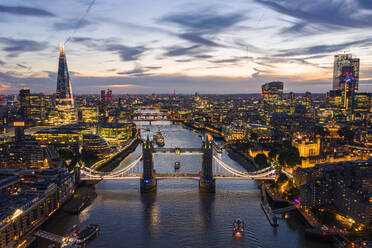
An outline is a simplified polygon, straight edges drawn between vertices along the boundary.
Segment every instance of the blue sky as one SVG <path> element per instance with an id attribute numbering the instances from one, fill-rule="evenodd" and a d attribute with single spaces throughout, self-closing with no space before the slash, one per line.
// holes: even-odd
<path id="1" fill-rule="evenodd" d="M 55 93 L 59 43 L 66 42 L 65 46 L 73 91 L 77 94 L 86 93 L 98 93 L 101 89 L 112 88 L 114 94 L 167 93 L 174 89 L 180 93 L 258 93 L 263 83 L 276 80 L 285 82 L 285 92 L 325 92 L 331 89 L 333 56 L 338 53 L 349 52 L 361 59 L 360 91 L 372 91 L 372 81 L 372 0 L 235 0 L 230 1 L 214 0 L 179 0 L 175 1 L 157 0 L 63 0 L 14 0 L 10 1 L 0 0 L 0 94 L 15 93 L 26 84 L 33 92 Z"/>

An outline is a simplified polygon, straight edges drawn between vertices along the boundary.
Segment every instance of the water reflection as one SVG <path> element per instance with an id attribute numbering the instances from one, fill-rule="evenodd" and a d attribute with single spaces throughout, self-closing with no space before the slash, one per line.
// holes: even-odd
<path id="1" fill-rule="evenodd" d="M 144 228 L 149 236 L 151 236 L 160 230 L 158 228 L 160 224 L 160 215 L 158 207 L 159 206 L 155 204 L 156 202 L 156 190 L 155 192 L 151 192 L 144 194 L 141 195 L 141 202 L 143 207 L 144 223 Z"/>
<path id="2" fill-rule="evenodd" d="M 201 220 L 202 221 L 198 221 L 202 224 L 202 229 L 204 230 L 208 230 L 212 229 L 210 227 L 214 225 L 212 216 L 213 216 L 214 207 L 215 195 L 213 194 L 202 192 L 199 191 L 200 213 L 198 216 Z"/>

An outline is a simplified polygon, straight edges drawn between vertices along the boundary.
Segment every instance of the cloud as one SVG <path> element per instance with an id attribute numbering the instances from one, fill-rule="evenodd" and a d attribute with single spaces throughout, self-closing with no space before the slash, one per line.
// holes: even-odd
<path id="1" fill-rule="evenodd" d="M 281 57 L 295 56 L 304 55 L 324 54 L 328 54 L 343 50 L 351 46 L 359 45 L 362 46 L 371 45 L 372 43 L 372 38 L 368 39 L 366 39 L 349 42 L 342 43 L 338 44 L 326 45 L 317 45 L 303 48 L 285 49 L 278 51 L 280 52 L 274 56 Z"/>
<path id="2" fill-rule="evenodd" d="M 1 60 L 0 61 L 0 65 L 5 65 L 7 63 Z"/>
<path id="3" fill-rule="evenodd" d="M 202 37 L 200 35 L 192 33 L 183 33 L 185 34 L 180 34 L 179 37 L 188 41 L 199 44 L 207 46 L 220 46 L 219 44 L 215 43 L 215 42 Z"/>
<path id="4" fill-rule="evenodd" d="M 239 58 L 230 58 L 232 59 L 227 59 L 215 60 L 209 62 L 218 63 L 235 63 L 239 61 L 241 59 Z"/>
<path id="5" fill-rule="evenodd" d="M 148 50 L 148 49 L 143 46 L 137 46 L 133 47 L 117 44 L 110 44 L 103 48 L 107 51 L 112 51 L 119 54 L 121 59 L 124 61 L 134 61 L 138 59 L 142 54 Z"/>
<path id="6" fill-rule="evenodd" d="M 198 48 L 200 48 L 200 45 L 195 45 L 188 47 L 184 47 L 174 46 L 166 48 L 167 50 L 167 52 L 163 55 L 168 56 L 180 56 L 194 54 L 198 53 Z"/>
<path id="7" fill-rule="evenodd" d="M 245 19 L 244 14 L 240 13 L 220 14 L 210 10 L 201 9 L 197 11 L 178 13 L 166 16 L 161 19 L 161 21 L 175 24 L 191 32 L 216 34 L 226 29 L 231 27 Z"/>
<path id="8" fill-rule="evenodd" d="M 194 58 L 198 58 L 203 59 L 214 58 L 212 57 L 214 56 L 205 54 L 202 54 L 193 56 Z"/>
<path id="9" fill-rule="evenodd" d="M 369 28 L 372 23 L 372 13 L 362 13 L 358 7 L 363 6 L 370 7 L 371 5 L 369 0 L 359 0 L 359 5 L 347 0 L 330 1 L 319 1 L 297 0 L 278 1 L 276 0 L 255 0 L 256 2 L 268 7 L 279 13 L 301 20 L 303 23 L 324 24 L 343 27 L 350 27 Z M 300 23 L 295 29 L 303 28 L 303 24 Z"/>
<path id="10" fill-rule="evenodd" d="M 120 72 L 116 73 L 120 75 L 135 76 L 140 76 L 151 75 L 146 73 L 148 70 L 146 70 L 142 68 L 136 67 L 135 69 L 127 71 Z"/>
<path id="11" fill-rule="evenodd" d="M 2 50 L 9 53 L 9 56 L 15 57 L 22 53 L 26 52 L 30 52 L 41 51 L 47 48 L 49 43 L 45 42 L 40 42 L 32 40 L 21 39 L 17 39 L 2 37 L 0 37 L 0 44 L 4 44 L 4 48 Z"/>
<path id="12" fill-rule="evenodd" d="M 96 23 L 93 22 L 85 19 L 83 20 L 71 19 L 67 19 L 65 20 L 53 23 L 53 29 L 57 31 L 70 30 L 75 30 L 84 28 L 92 25 Z"/>
<path id="13" fill-rule="evenodd" d="M 357 0 L 358 3 L 360 7 L 368 9 L 372 9 L 372 2 L 369 0 Z"/>
<path id="14" fill-rule="evenodd" d="M 16 15 L 34 16 L 41 17 L 52 17 L 56 16 L 52 13 L 48 11 L 41 9 L 37 8 L 33 8 L 24 6 L 15 6 L 11 7 L 11 6 L 0 5 L 0 13 L 2 13 Z"/>
<path id="15" fill-rule="evenodd" d="M 150 49 L 143 46 L 128 46 L 112 42 L 112 39 L 95 39 L 87 37 L 75 37 L 70 40 L 73 42 L 82 44 L 88 47 L 89 48 L 94 48 L 101 51 L 110 51 L 118 54 L 120 57 L 122 61 L 134 61 L 138 60 L 140 56 L 144 53 Z"/>
<path id="16" fill-rule="evenodd" d="M 24 69 L 30 70 L 33 68 L 30 66 L 25 65 L 18 63 L 16 65 L 21 68 Z"/>
<path id="17" fill-rule="evenodd" d="M 139 65 L 135 65 L 137 66 L 133 69 L 128 71 L 119 72 L 116 74 L 121 75 L 123 75 L 137 77 L 149 76 L 153 74 L 149 71 L 160 69 L 162 67 L 156 66 L 151 66 L 143 67 Z"/>

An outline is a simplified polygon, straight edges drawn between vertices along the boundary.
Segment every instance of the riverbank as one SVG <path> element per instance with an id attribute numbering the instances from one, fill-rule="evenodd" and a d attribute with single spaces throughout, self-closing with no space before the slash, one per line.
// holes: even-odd
<path id="1" fill-rule="evenodd" d="M 90 186 L 84 185 L 80 185 L 76 190 L 76 191 L 73 196 L 66 204 L 62 206 L 62 210 L 67 213 L 72 214 L 78 214 L 84 209 L 92 203 L 93 201 L 97 196 L 97 194 L 93 185 L 88 185 Z"/>
<path id="2" fill-rule="evenodd" d="M 258 165 L 257 165 L 250 159 L 245 156 L 239 152 L 235 150 L 232 146 L 229 146 L 225 148 L 228 153 L 228 156 L 232 159 L 238 163 L 245 169 L 249 172 L 251 171 L 255 171 L 259 169 Z"/>
<path id="3" fill-rule="evenodd" d="M 93 168 L 96 170 L 104 172 L 109 172 L 116 168 L 120 163 L 123 159 L 124 159 L 136 149 L 139 143 L 141 143 L 141 139 L 137 136 L 134 139 L 130 144 L 117 154 L 108 160 L 98 166 L 99 167 Z"/>

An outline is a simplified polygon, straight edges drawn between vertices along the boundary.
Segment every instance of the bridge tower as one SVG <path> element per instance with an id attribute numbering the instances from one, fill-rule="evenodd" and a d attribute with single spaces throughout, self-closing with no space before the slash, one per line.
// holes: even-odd
<path id="1" fill-rule="evenodd" d="M 212 167 L 213 157 L 213 146 L 212 141 L 210 135 L 206 135 L 205 139 L 202 143 L 202 169 L 200 175 L 199 187 L 201 191 L 212 193 L 215 193 L 215 180 L 213 177 L 213 171 Z"/>
<path id="2" fill-rule="evenodd" d="M 143 174 L 141 179 L 140 180 L 140 187 L 141 193 L 151 192 L 152 191 L 156 190 L 157 182 L 155 176 L 155 171 L 153 167 L 153 159 L 154 145 L 152 141 L 151 142 L 148 135 L 147 138 L 143 145 Z"/>

